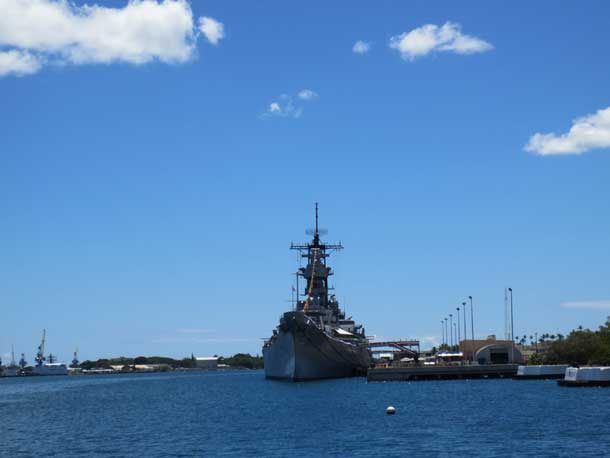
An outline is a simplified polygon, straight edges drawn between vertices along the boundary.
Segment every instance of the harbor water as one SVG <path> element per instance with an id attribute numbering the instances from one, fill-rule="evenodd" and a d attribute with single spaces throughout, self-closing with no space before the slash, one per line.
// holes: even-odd
<path id="1" fill-rule="evenodd" d="M 555 381 L 484 380 L 368 383 L 362 378 L 300 383 L 290 383 L 265 380 L 262 371 L 180 373 L 92 376 L 11 378 L 0 379 L 1 442 L 0 456 L 13 457 L 315 457 L 323 456 L 344 457 L 596 457 L 610 455 L 610 388 L 570 389 L 558 387 Z M 396 407 L 396 415 L 388 416 L 385 412 L 389 405 Z"/>

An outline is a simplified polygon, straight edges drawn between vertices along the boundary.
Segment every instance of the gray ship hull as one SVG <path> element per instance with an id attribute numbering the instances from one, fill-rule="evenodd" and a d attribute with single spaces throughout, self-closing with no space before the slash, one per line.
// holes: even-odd
<path id="1" fill-rule="evenodd" d="M 301 381 L 359 376 L 365 375 L 370 362 L 370 353 L 365 339 L 355 339 L 354 343 L 335 338 L 322 331 L 315 323 L 302 312 L 289 312 L 284 314 L 277 333 L 263 349 L 265 376 L 271 379 L 278 379 L 296 381 Z"/>

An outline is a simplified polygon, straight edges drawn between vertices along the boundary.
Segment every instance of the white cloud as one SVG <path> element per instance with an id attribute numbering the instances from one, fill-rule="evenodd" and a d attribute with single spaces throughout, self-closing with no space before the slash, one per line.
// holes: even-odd
<path id="1" fill-rule="evenodd" d="M 447 22 L 440 27 L 431 23 L 396 36 L 391 37 L 389 44 L 390 48 L 398 50 L 404 60 L 412 60 L 426 55 L 432 52 L 453 52 L 459 54 L 468 54 L 484 52 L 493 49 L 492 44 L 473 36 L 462 34 L 460 24 Z"/>
<path id="2" fill-rule="evenodd" d="M 357 54 L 365 54 L 369 52 L 371 48 L 371 43 L 362 41 L 363 40 L 358 40 L 353 46 L 352 51 Z"/>
<path id="3" fill-rule="evenodd" d="M 549 133 L 545 134 L 539 133 L 534 134 L 524 148 L 526 151 L 535 153 L 541 155 L 581 154 L 590 150 L 598 148 L 610 148 L 610 107 L 605 109 L 599 110 L 594 114 L 573 120 L 573 124 L 568 133 L 558 135 L 554 133 Z"/>
<path id="4" fill-rule="evenodd" d="M 130 0 L 122 9 L 95 5 L 76 6 L 66 0 L 0 0 L 0 47 L 6 52 L 20 52 L 22 56 L 31 56 L 30 65 L 25 67 L 32 73 L 40 68 L 42 63 L 67 63 L 76 64 L 126 62 L 134 64 L 142 64 L 157 60 L 166 63 L 179 63 L 188 61 L 194 54 L 198 33 L 194 26 L 192 9 L 186 0 Z"/>
<path id="5" fill-rule="evenodd" d="M 199 29 L 205 36 L 210 43 L 216 46 L 220 40 L 224 38 L 224 24 L 212 18 L 208 17 L 201 17 L 199 20 Z"/>
<path id="6" fill-rule="evenodd" d="M 317 93 L 309 89 L 304 89 L 300 91 L 299 91 L 298 95 L 299 99 L 306 100 L 310 100 L 318 97 Z"/>
<path id="7" fill-rule="evenodd" d="M 274 101 L 269 104 L 267 110 L 260 116 L 264 119 L 271 117 L 277 117 L 298 118 L 302 115 L 303 107 L 296 106 L 292 97 L 286 94 L 282 94 Z"/>
<path id="8" fill-rule="evenodd" d="M 40 60 L 35 56 L 26 51 L 12 50 L 4 52 L 0 52 L 0 76 L 11 75 L 21 76 L 36 73 L 41 68 L 42 64 Z"/>
<path id="9" fill-rule="evenodd" d="M 314 91 L 310 89 L 303 89 L 296 94 L 296 97 L 286 94 L 282 94 L 270 103 L 268 105 L 266 109 L 260 116 L 261 119 L 268 119 L 272 117 L 294 118 L 295 119 L 300 118 L 303 112 L 303 108 L 302 103 L 311 101 L 318 98 L 318 94 Z"/>
<path id="10" fill-rule="evenodd" d="M 561 307 L 565 308 L 580 309 L 605 310 L 610 310 L 610 300 L 594 300 L 590 301 L 583 301 L 567 302 L 561 303 Z"/>

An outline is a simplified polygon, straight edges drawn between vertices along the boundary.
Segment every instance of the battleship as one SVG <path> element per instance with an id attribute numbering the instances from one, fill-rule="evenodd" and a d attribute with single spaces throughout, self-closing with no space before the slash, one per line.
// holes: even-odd
<path id="1" fill-rule="evenodd" d="M 312 232 L 313 238 L 309 244 L 291 244 L 291 249 L 299 252 L 300 257 L 307 259 L 307 266 L 298 268 L 297 277 L 297 297 L 293 310 L 284 313 L 272 335 L 263 345 L 265 378 L 298 381 L 359 376 L 365 375 L 371 359 L 368 343 L 363 326 L 356 323 L 342 311 L 334 294 L 329 296 L 329 277 L 333 275 L 332 269 L 327 265 L 327 259 L 331 253 L 343 249 L 341 244 L 326 244 L 321 241 L 318 226 L 318 206 L 316 202 L 315 209 L 315 228 Z M 303 301 L 299 288 L 299 278 L 305 279 L 305 283 Z"/>

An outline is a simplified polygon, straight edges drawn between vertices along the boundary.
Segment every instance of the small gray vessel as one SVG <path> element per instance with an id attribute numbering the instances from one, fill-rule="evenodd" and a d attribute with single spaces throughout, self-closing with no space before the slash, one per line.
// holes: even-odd
<path id="1" fill-rule="evenodd" d="M 320 241 L 320 233 L 318 229 L 318 207 L 316 202 L 315 213 L 315 228 L 312 242 L 304 245 L 291 244 L 291 249 L 298 250 L 302 257 L 307 259 L 307 266 L 299 268 L 297 275 L 297 297 L 295 310 L 284 313 L 272 336 L 264 343 L 263 350 L 265 377 L 272 379 L 298 381 L 359 376 L 365 375 L 370 362 L 370 352 L 364 328 L 356 323 L 341 310 L 335 296 L 329 294 L 328 278 L 333 274 L 331 268 L 327 266 L 327 259 L 331 252 L 343 249 L 342 244 L 325 244 Z M 298 282 L 299 277 L 305 280 L 305 299 L 301 300 Z"/>

